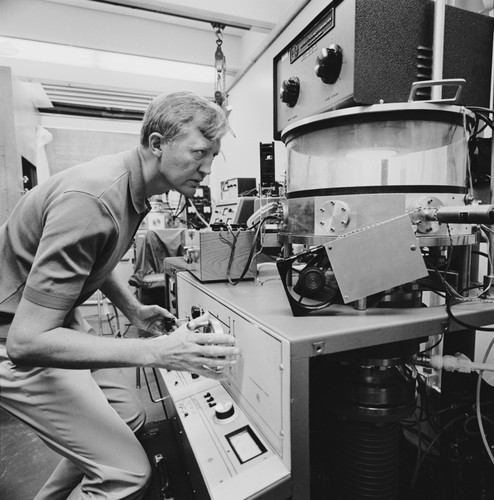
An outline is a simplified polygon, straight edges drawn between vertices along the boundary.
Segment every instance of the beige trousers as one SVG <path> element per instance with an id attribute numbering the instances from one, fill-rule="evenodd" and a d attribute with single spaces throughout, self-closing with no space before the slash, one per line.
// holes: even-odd
<path id="1" fill-rule="evenodd" d="M 64 457 L 47 482 L 36 496 L 35 500 L 96 499 L 121 500 L 142 498 L 150 478 L 150 465 L 145 453 L 134 433 L 143 426 L 145 419 L 144 411 L 135 394 L 124 384 L 125 380 L 119 369 L 75 370 L 15 366 L 6 355 L 5 341 L 0 343 L 0 406 L 32 428 L 48 446 Z"/>

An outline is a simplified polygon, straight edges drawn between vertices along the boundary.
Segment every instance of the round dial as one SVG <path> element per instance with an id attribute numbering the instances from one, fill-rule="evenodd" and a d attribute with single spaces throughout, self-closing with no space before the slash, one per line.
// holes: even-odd
<path id="1" fill-rule="evenodd" d="M 298 77 L 292 76 L 282 82 L 280 93 L 280 100 L 284 103 L 289 107 L 294 107 L 299 97 L 300 89 L 300 81 Z"/>
<path id="2" fill-rule="evenodd" d="M 338 44 L 333 44 L 328 47 L 322 48 L 320 56 L 317 57 L 316 61 L 315 70 L 316 76 L 320 78 L 325 84 L 334 84 L 337 80 L 341 71 L 343 59 L 343 50 Z"/>
<path id="3" fill-rule="evenodd" d="M 215 415 L 218 420 L 224 420 L 229 418 L 233 416 L 235 412 L 235 409 L 232 402 L 228 401 L 223 403 L 218 403 L 215 409 Z"/>

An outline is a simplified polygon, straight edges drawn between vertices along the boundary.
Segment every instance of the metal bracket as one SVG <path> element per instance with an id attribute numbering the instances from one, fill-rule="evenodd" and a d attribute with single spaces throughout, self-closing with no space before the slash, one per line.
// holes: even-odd
<path id="1" fill-rule="evenodd" d="M 319 341 L 317 342 L 313 342 L 312 344 L 313 352 L 314 356 L 320 355 L 324 353 L 324 346 L 325 342 L 323 341 Z"/>

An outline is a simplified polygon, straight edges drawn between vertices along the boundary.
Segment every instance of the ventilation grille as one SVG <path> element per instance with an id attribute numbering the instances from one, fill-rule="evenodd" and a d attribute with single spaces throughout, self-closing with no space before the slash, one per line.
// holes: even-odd
<path id="1" fill-rule="evenodd" d="M 86 87 L 69 84 L 41 83 L 54 108 L 43 108 L 39 110 L 48 113 L 90 116 L 100 116 L 127 119 L 141 119 L 149 103 L 157 94 L 129 91 Z"/>

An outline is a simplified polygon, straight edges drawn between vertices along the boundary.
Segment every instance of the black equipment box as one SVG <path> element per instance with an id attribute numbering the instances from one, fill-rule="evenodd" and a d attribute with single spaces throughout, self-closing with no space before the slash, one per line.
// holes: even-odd
<path id="1" fill-rule="evenodd" d="M 274 58 L 274 138 L 280 139 L 282 130 L 296 121 L 322 112 L 358 105 L 407 102 L 413 82 L 432 79 L 432 57 L 434 2 L 430 0 L 334 0 Z M 492 59 L 493 17 L 446 5 L 442 78 L 467 80 L 457 104 L 489 107 Z M 417 100 L 430 100 L 430 88 L 422 88 L 417 93 Z M 456 89 L 444 88 L 443 98 L 451 98 Z"/>
<path id="2" fill-rule="evenodd" d="M 221 200 L 237 198 L 243 196 L 251 196 L 255 194 L 256 186 L 256 178 L 235 178 L 227 180 L 221 182 Z"/>
<path id="3" fill-rule="evenodd" d="M 163 420 L 163 421 L 147 423 L 140 437 L 140 441 L 150 461 L 152 469 L 152 480 L 143 500 L 196 500 L 183 459 L 183 455 L 176 438 L 177 433 L 174 429 L 174 420 Z"/>

